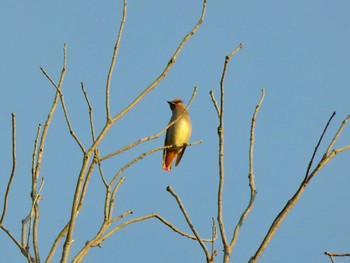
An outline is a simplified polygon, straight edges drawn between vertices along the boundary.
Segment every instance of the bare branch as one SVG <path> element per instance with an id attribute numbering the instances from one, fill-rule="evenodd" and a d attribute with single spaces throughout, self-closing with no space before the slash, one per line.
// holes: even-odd
<path id="1" fill-rule="evenodd" d="M 37 161 L 38 144 L 38 140 L 39 140 L 41 128 L 41 124 L 39 124 L 38 127 L 37 132 L 34 143 L 34 147 L 32 157 L 32 181 L 34 180 L 36 173 L 36 169 L 35 165 Z"/>
<path id="2" fill-rule="evenodd" d="M 115 42 L 114 51 L 112 57 L 112 59 L 109 71 L 107 78 L 106 89 L 106 115 L 107 121 L 108 123 L 111 118 L 110 111 L 110 94 L 109 96 L 110 90 L 111 80 L 113 73 L 119 48 L 124 26 L 126 20 L 127 2 L 128 1 L 124 0 L 123 7 L 123 12 L 122 19 L 120 24 L 119 31 L 116 43 Z"/>
<path id="3" fill-rule="evenodd" d="M 93 119 L 93 109 L 90 102 L 86 91 L 84 86 L 83 82 L 81 82 L 81 86 L 85 99 L 86 100 L 89 111 L 90 126 L 92 138 L 93 143 L 95 140 L 94 124 Z"/>
<path id="4" fill-rule="evenodd" d="M 84 201 L 88 186 L 90 179 L 91 176 L 96 164 L 97 158 L 94 158 L 94 159 L 91 163 L 87 172 L 83 185 L 79 199 L 79 203 L 77 207 L 77 214 L 80 211 L 83 205 Z"/>
<path id="5" fill-rule="evenodd" d="M 84 147 L 75 133 L 70 122 L 68 112 L 65 105 L 64 98 L 62 91 L 62 84 L 61 86 L 57 86 L 54 82 L 49 76 L 47 72 L 42 68 L 41 69 L 44 74 L 51 82 L 56 89 L 59 95 L 65 118 L 71 135 L 77 143 L 84 154 L 85 150 Z M 64 70 L 62 70 L 63 74 L 65 74 L 66 62 L 66 44 L 64 44 Z"/>
<path id="6" fill-rule="evenodd" d="M 33 201 L 32 210 L 34 207 L 34 213 L 33 232 L 33 246 L 35 257 L 35 261 L 39 263 L 40 263 L 39 249 L 38 240 L 38 233 L 39 213 L 39 208 L 38 204 L 41 199 L 41 194 L 40 194 L 44 184 L 44 178 L 42 178 L 41 184 L 40 184 L 38 192 L 35 196 L 34 200 Z"/>
<path id="7" fill-rule="evenodd" d="M 209 93 L 211 97 L 213 104 L 217 112 L 217 115 L 219 119 L 220 117 L 220 110 L 217 102 L 214 95 L 213 91 L 211 90 Z"/>
<path id="8" fill-rule="evenodd" d="M 22 221 L 21 239 L 22 245 L 23 246 L 28 248 L 29 244 L 30 236 L 32 228 L 32 219 L 33 215 L 36 216 L 35 213 L 35 206 L 36 208 L 41 199 L 41 197 L 40 193 L 43 187 L 44 183 L 44 179 L 43 177 L 37 193 L 35 189 L 31 194 L 32 198 L 32 204 L 30 210 L 28 214 Z M 33 244 L 35 240 L 34 249 L 34 250 L 38 249 L 37 236 L 33 238 Z M 37 234 L 37 225 L 33 228 L 34 234 Z M 32 185 L 36 184 L 37 182 L 35 179 L 33 182 L 32 180 Z M 27 223 L 29 227 L 27 232 Z M 26 233 L 27 233 L 27 237 L 26 238 Z"/>
<path id="9" fill-rule="evenodd" d="M 114 123 L 122 117 L 128 112 L 143 98 L 153 89 L 158 85 L 160 81 L 164 78 L 172 67 L 175 62 L 178 55 L 187 41 L 192 37 L 199 27 L 203 20 L 206 7 L 206 0 L 204 0 L 202 14 L 200 19 L 196 25 L 189 34 L 185 36 L 184 40 L 181 42 L 168 64 L 158 78 L 134 99 L 131 103 L 112 119 L 108 120 L 100 133 L 92 145 L 84 155 L 83 163 L 82 164 L 77 181 L 69 222 L 69 225 L 62 253 L 61 263 L 66 263 L 67 261 L 71 246 L 73 234 L 76 222 L 79 201 L 80 199 L 83 181 L 83 179 L 88 168 L 92 153 L 94 152 L 105 136 Z M 142 158 L 145 156 L 141 156 L 141 160 Z"/>
<path id="10" fill-rule="evenodd" d="M 332 159 L 333 159 L 338 152 L 337 150 L 344 151 L 350 149 L 350 145 L 347 146 L 340 149 L 335 149 L 329 154 L 331 148 L 334 144 L 338 138 L 350 117 L 349 115 L 343 122 L 328 148 L 320 161 L 314 170 L 310 174 L 310 167 L 312 166 L 312 162 L 325 133 L 335 113 L 333 113 L 326 125 L 316 146 L 308 166 L 305 177 L 298 189 L 291 199 L 289 200 L 281 211 L 277 216 L 270 227 L 263 241 L 258 249 L 250 260 L 249 263 L 255 263 L 261 255 L 269 243 L 275 233 L 286 216 L 290 211 L 295 204 L 299 199 L 308 184 L 311 180 L 318 172 L 322 168 Z"/>
<path id="11" fill-rule="evenodd" d="M 238 223 L 235 228 L 234 232 L 229 248 L 231 253 L 232 250 L 236 243 L 240 229 L 245 219 L 250 212 L 254 203 L 256 192 L 254 178 L 254 172 L 253 165 L 254 167 L 253 157 L 254 153 L 255 137 L 255 130 L 256 118 L 264 98 L 265 94 L 265 92 L 263 88 L 262 90 L 262 94 L 260 100 L 256 106 L 252 119 L 251 124 L 250 139 L 249 160 L 249 175 L 248 175 L 250 190 L 250 198 L 249 203 L 247 207 L 241 216 Z"/>
<path id="12" fill-rule="evenodd" d="M 45 262 L 51 262 L 52 259 L 58 246 L 58 245 L 62 238 L 64 238 L 64 237 L 68 230 L 69 226 L 69 222 L 68 222 L 56 238 L 54 242 L 46 259 Z"/>
<path id="13" fill-rule="evenodd" d="M 167 65 L 161 74 L 143 91 L 125 108 L 111 120 L 111 123 L 113 123 L 120 119 L 122 117 L 128 112 L 137 104 L 152 90 L 159 84 L 161 80 L 163 80 L 170 70 L 175 63 L 178 55 L 179 55 L 182 49 L 190 38 L 194 35 L 199 27 L 202 23 L 203 22 L 206 9 L 206 6 L 207 0 L 204 0 L 203 3 L 202 13 L 200 18 L 196 25 L 194 27 L 184 38 L 177 48 L 175 52 L 171 58 L 170 59 Z"/>
<path id="14" fill-rule="evenodd" d="M 114 188 L 111 194 L 106 196 L 106 201 L 108 201 L 108 206 L 105 206 L 105 215 L 107 215 L 107 218 L 109 221 L 112 220 L 114 207 L 115 197 L 121 185 L 125 180 L 125 177 L 121 177 L 120 179 Z M 107 197 L 110 197 L 110 200 L 107 200 Z M 112 185 L 111 183 L 109 187 L 113 186 Z M 109 192 L 109 189 L 108 190 Z"/>
<path id="15" fill-rule="evenodd" d="M 102 170 L 102 166 L 100 160 L 98 163 L 99 173 L 102 181 L 106 188 L 107 186 L 108 188 L 108 184 L 105 178 Z"/>
<path id="16" fill-rule="evenodd" d="M 170 146 L 166 146 L 155 148 L 143 153 L 131 161 L 120 169 L 116 175 L 112 179 L 110 184 L 113 184 L 118 177 L 128 168 L 135 163 L 141 160 L 148 155 L 153 153 L 157 151 L 163 150 L 165 149 L 175 147 L 172 145 L 168 145 Z M 203 141 L 204 140 L 200 140 L 195 142 L 187 144 L 186 143 L 186 147 L 189 146 L 191 146 L 202 143 Z"/>
<path id="17" fill-rule="evenodd" d="M 0 227 L 12 240 L 17 246 L 20 250 L 23 255 L 28 259 L 28 261 L 32 262 L 34 260 L 33 258 L 24 246 L 22 246 L 20 242 L 16 239 L 10 231 L 2 225 Z"/>
<path id="18" fill-rule="evenodd" d="M 336 263 L 335 262 L 333 257 L 350 257 L 350 253 L 341 253 L 327 252 L 327 251 L 323 253 L 328 256 L 329 256 L 330 260 L 331 258 L 332 263 Z"/>
<path id="19" fill-rule="evenodd" d="M 237 48 L 228 55 L 225 58 L 224 66 L 220 83 L 220 110 L 219 108 L 213 94 L 211 95 L 214 105 L 216 109 L 219 114 L 219 125 L 218 129 L 219 145 L 219 177 L 218 200 L 218 211 L 217 218 L 220 232 L 224 249 L 224 262 L 229 262 L 230 253 L 229 248 L 229 244 L 227 240 L 223 218 L 223 210 L 222 206 L 223 200 L 222 201 L 224 182 L 224 82 L 226 71 L 230 58 L 240 50 L 243 46 L 242 42 Z"/>
<path id="20" fill-rule="evenodd" d="M 338 130 L 336 134 L 328 147 L 326 151 L 326 155 L 329 155 L 330 152 L 338 138 L 346 125 L 350 118 L 350 115 L 349 115 L 343 120 L 342 124 Z"/>
<path id="21" fill-rule="evenodd" d="M 150 214 L 132 219 L 125 222 L 120 225 L 119 225 L 112 229 L 101 238 L 101 243 L 105 240 L 115 232 L 131 224 L 145 220 L 152 218 L 156 218 L 159 220 L 175 232 L 185 237 L 189 238 L 193 240 L 197 240 L 198 239 L 194 236 L 189 235 L 184 232 L 183 232 L 174 226 L 172 224 L 156 213 L 152 213 Z M 210 239 L 202 239 L 203 242 L 212 242 L 212 240 Z"/>
<path id="22" fill-rule="evenodd" d="M 90 248 L 98 246 L 100 247 L 101 245 L 106 239 L 119 230 L 131 224 L 146 220 L 152 218 L 156 218 L 159 220 L 175 232 L 181 235 L 196 241 L 196 237 L 187 234 L 178 229 L 162 217 L 156 213 L 152 213 L 147 215 L 135 218 L 127 221 L 113 228 L 106 233 L 102 236 L 103 231 L 106 231 L 106 225 L 103 225 L 100 230 L 98 234 L 96 234 L 94 238 L 88 241 L 85 245 L 79 252 L 73 260 L 72 262 L 75 263 L 80 262 L 87 253 Z M 132 213 L 132 211 L 130 210 L 120 215 L 120 217 L 124 217 L 124 216 Z M 206 242 L 212 242 L 212 240 L 210 239 L 204 239 L 201 241 Z"/>
<path id="23" fill-rule="evenodd" d="M 64 51 L 63 65 L 62 69 L 58 86 L 58 89 L 56 89 L 56 94 L 47 118 L 45 122 L 44 126 L 39 145 L 38 152 L 37 161 L 36 159 L 35 176 L 33 177 L 37 178 L 40 173 L 42 158 L 44 152 L 44 148 L 47 135 L 52 119 L 54 113 L 57 107 L 58 100 L 59 96 L 59 94 L 57 91 L 61 89 L 64 80 L 66 68 L 66 61 L 65 48 Z M 45 70 L 41 67 L 40 68 L 43 73 L 53 85 L 55 85 L 50 76 L 46 74 Z"/>
<path id="24" fill-rule="evenodd" d="M 114 222 L 123 218 L 128 215 L 133 214 L 133 211 L 131 210 L 129 210 L 125 212 L 124 213 L 119 215 L 112 219 L 112 222 Z"/>
<path id="25" fill-rule="evenodd" d="M 212 239 L 211 244 L 212 242 L 211 252 L 212 258 L 214 263 L 214 258 L 217 254 L 216 250 L 214 250 L 214 243 L 217 237 L 216 223 L 214 218 L 212 218 Z"/>
<path id="26" fill-rule="evenodd" d="M 304 180 L 305 182 L 308 177 L 309 177 L 309 173 L 312 166 L 312 164 L 318 149 L 325 133 L 330 123 L 334 116 L 335 116 L 336 112 L 333 112 L 333 113 L 329 119 L 325 127 L 317 144 L 315 148 L 309 163 L 307 168 Z M 333 142 L 329 145 L 331 146 L 333 143 Z M 328 152 L 328 149 L 327 150 Z"/>
<path id="27" fill-rule="evenodd" d="M 172 188 L 171 186 L 168 186 L 166 189 L 176 200 L 189 226 L 203 250 L 206 256 L 207 263 L 208 262 L 212 262 L 212 257 L 211 257 L 207 248 L 203 242 L 194 226 L 191 221 L 184 207 L 180 198 L 177 194 Z"/>
<path id="28" fill-rule="evenodd" d="M 15 113 L 12 113 L 12 168 L 9 180 L 7 186 L 4 198 L 4 202 L 3 209 L 0 221 L 0 226 L 2 226 L 5 216 L 7 208 L 8 201 L 8 197 L 11 187 L 13 179 L 15 174 L 16 164 L 16 117 Z"/>

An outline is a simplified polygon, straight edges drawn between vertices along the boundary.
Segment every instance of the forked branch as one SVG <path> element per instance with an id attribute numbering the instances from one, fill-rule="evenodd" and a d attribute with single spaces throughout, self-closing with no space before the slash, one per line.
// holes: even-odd
<path id="1" fill-rule="evenodd" d="M 337 132 L 333 138 L 331 142 L 323 156 L 312 172 L 310 172 L 312 167 L 313 162 L 316 154 L 325 134 L 330 123 L 335 115 L 335 111 L 329 119 L 318 141 L 314 150 L 308 166 L 306 170 L 306 174 L 304 179 L 301 183 L 298 189 L 291 199 L 287 203 L 277 216 L 270 227 L 263 241 L 258 249 L 255 253 L 251 258 L 249 262 L 251 263 L 255 263 L 261 255 L 266 248 L 275 233 L 284 219 L 299 199 L 302 194 L 311 180 L 330 160 L 334 158 L 336 154 L 346 150 L 350 149 L 350 145 L 344 146 L 346 147 L 331 150 L 342 131 L 349 120 L 350 119 L 350 115 L 345 119 Z"/>
<path id="2" fill-rule="evenodd" d="M 227 67 L 231 57 L 239 51 L 243 46 L 241 42 L 238 47 L 228 55 L 225 58 L 223 70 L 220 82 L 220 106 L 217 102 L 212 91 L 210 93 L 214 106 L 218 115 L 219 121 L 219 125 L 217 130 L 219 139 L 219 176 L 218 199 L 217 203 L 218 207 L 217 219 L 222 242 L 224 249 L 224 261 L 225 263 L 229 262 L 231 251 L 230 245 L 227 239 L 225 229 L 223 218 L 223 203 L 222 196 L 223 198 L 224 176 L 224 116 L 224 82 L 226 74 Z"/>

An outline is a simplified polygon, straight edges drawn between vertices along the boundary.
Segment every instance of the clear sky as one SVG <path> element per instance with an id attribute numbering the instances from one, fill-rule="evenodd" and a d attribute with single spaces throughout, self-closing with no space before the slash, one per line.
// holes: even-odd
<path id="1" fill-rule="evenodd" d="M 304 176 L 311 155 L 324 126 L 333 111 L 337 112 L 316 158 L 317 162 L 344 118 L 349 114 L 350 2 L 346 0 L 332 1 L 319 0 L 301 1 L 226 1 L 209 1 L 204 23 L 187 43 L 169 74 L 155 89 L 113 127 L 99 148 L 103 156 L 143 137 L 157 133 L 168 123 L 171 113 L 166 101 L 179 97 L 188 102 L 196 85 L 198 93 L 189 111 L 193 126 L 191 141 L 204 140 L 202 144 L 188 148 L 179 166 L 169 174 L 161 169 L 161 152 L 148 156 L 127 170 L 115 206 L 116 215 L 131 209 L 135 212 L 121 221 L 156 212 L 185 232 L 191 233 L 174 199 L 165 189 L 169 184 L 178 193 L 200 235 L 204 238 L 211 237 L 211 219 L 217 215 L 218 160 L 217 116 L 209 95 L 211 89 L 219 99 L 219 84 L 225 56 L 243 41 L 244 47 L 231 59 L 226 76 L 225 157 L 224 219 L 229 238 L 249 199 L 248 176 L 249 129 L 252 114 L 264 87 L 267 92 L 256 124 L 255 171 L 257 194 L 253 210 L 244 223 L 231 262 L 247 262 L 257 249 L 272 221 L 296 190 Z M 62 88 L 74 131 L 87 149 L 91 143 L 87 107 L 79 84 L 83 80 L 94 110 L 95 128 L 98 133 L 105 123 L 105 83 L 122 13 L 122 1 L 2 1 L 0 12 L 0 92 L 0 195 L 2 200 L 11 168 L 11 111 L 17 115 L 17 166 L 4 225 L 20 240 L 21 221 L 30 210 L 31 157 L 38 124 L 45 121 L 56 91 L 40 71 L 42 65 L 57 83 L 62 66 L 63 46 L 67 42 L 67 74 Z M 281 226 L 262 256 L 260 262 L 330 262 L 323 251 L 349 252 L 349 169 L 350 151 L 336 157 L 314 179 Z M 160 74 L 183 37 L 192 29 L 201 14 L 202 2 L 191 0 L 165 1 L 156 0 L 142 1 L 129 0 L 127 18 L 111 88 L 111 109 L 113 116 L 126 106 Z M 67 221 L 82 156 L 80 149 L 69 133 L 60 105 L 55 114 L 47 139 L 41 174 L 45 179 L 40 210 L 39 244 L 43 262 L 53 241 Z M 154 218 L 127 227 L 116 233 L 98 248 L 93 248 L 83 262 L 205 262 L 205 257 L 198 243 L 176 234 Z M 103 217 L 102 209 L 104 189 L 98 173 L 94 171 L 84 207 L 79 214 L 71 253 L 75 254 L 94 234 Z M 125 164 L 143 152 L 163 145 L 163 136 L 103 163 L 104 175 L 109 179 Z M 27 262 L 4 232 L 0 232 L 0 262 Z M 350 144 L 349 126 L 344 132 L 335 147 L 341 147 Z M 222 262 L 221 243 L 219 239 L 215 244 L 219 254 L 215 262 Z M 53 261 L 59 262 L 60 246 Z"/>

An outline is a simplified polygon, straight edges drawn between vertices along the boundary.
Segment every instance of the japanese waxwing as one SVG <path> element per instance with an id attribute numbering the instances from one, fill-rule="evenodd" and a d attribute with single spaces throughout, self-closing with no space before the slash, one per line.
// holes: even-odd
<path id="1" fill-rule="evenodd" d="M 164 149 L 163 154 L 163 161 L 162 168 L 167 171 L 171 172 L 172 163 L 174 158 L 176 157 L 175 167 L 178 165 L 185 151 L 188 142 L 191 135 L 192 127 L 189 115 L 183 102 L 178 97 L 172 101 L 168 101 L 172 114 L 171 118 L 169 122 L 170 123 L 174 121 L 181 115 L 181 116 L 173 125 L 168 128 L 166 133 L 164 146 L 168 146 L 172 145 L 175 147 L 171 148 Z"/>

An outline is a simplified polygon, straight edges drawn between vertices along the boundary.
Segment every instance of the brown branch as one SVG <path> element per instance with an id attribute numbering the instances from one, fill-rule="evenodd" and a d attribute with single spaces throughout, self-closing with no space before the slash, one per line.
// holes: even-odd
<path id="1" fill-rule="evenodd" d="M 62 85 L 60 86 L 56 85 L 55 83 L 46 71 L 42 68 L 41 69 L 43 73 L 50 81 L 56 89 L 57 93 L 58 92 L 63 110 L 65 118 L 67 124 L 71 135 L 77 143 L 84 154 L 85 150 L 84 147 L 75 133 L 70 122 L 68 112 L 65 105 L 64 98 L 62 91 Z M 66 64 L 66 44 L 64 44 L 64 72 L 62 69 L 63 74 L 65 74 Z"/>
<path id="2" fill-rule="evenodd" d="M 12 240 L 17 246 L 20 250 L 23 255 L 27 258 L 29 262 L 32 262 L 34 259 L 30 254 L 25 247 L 21 245 L 21 244 L 13 235 L 9 230 L 2 225 L 0 227 Z"/>
<path id="3" fill-rule="evenodd" d="M 83 205 L 85 197 L 87 190 L 91 175 L 92 175 L 94 169 L 96 164 L 97 158 L 94 158 L 94 159 L 91 163 L 88 170 L 85 178 L 83 184 L 81 192 L 79 199 L 79 201 L 76 212 L 77 213 L 80 211 Z"/>
<path id="4" fill-rule="evenodd" d="M 115 232 L 133 223 L 139 222 L 148 219 L 152 218 L 156 218 L 167 226 L 175 232 L 183 236 L 193 240 L 197 240 L 197 238 L 186 233 L 180 230 L 174 226 L 172 224 L 156 213 L 152 213 L 150 214 L 132 219 L 125 222 L 120 225 L 117 226 L 104 235 L 101 239 L 101 243 Z M 202 239 L 203 242 L 212 242 L 212 240 L 210 239 Z"/>
<path id="5" fill-rule="evenodd" d="M 35 181 L 36 171 L 37 156 L 38 150 L 38 141 L 40 136 L 41 128 L 41 124 L 39 124 L 38 127 L 37 132 L 34 143 L 34 147 L 32 157 L 32 182 Z M 33 187 L 32 189 L 32 193 L 33 193 Z M 33 194 L 31 194 L 32 197 Z M 37 178 L 36 179 L 37 181 Z"/>
<path id="6" fill-rule="evenodd" d="M 224 81 L 228 64 L 231 57 L 239 51 L 244 46 L 241 42 L 238 47 L 225 57 L 225 60 L 222 74 L 220 82 L 220 109 L 212 91 L 210 93 L 214 106 L 218 114 L 219 120 L 218 134 L 219 140 L 219 156 L 218 160 L 219 164 L 219 176 L 218 199 L 218 212 L 217 217 L 219 228 L 224 249 L 224 263 L 229 262 L 230 254 L 229 248 L 229 244 L 227 240 L 223 218 L 223 210 L 222 206 L 223 200 L 222 201 L 223 196 L 224 178 Z"/>
<path id="7" fill-rule="evenodd" d="M 135 163 L 141 160 L 148 155 L 161 150 L 174 147 L 173 145 L 168 145 L 170 146 L 164 146 L 155 148 L 143 153 L 131 161 L 121 168 L 118 172 L 113 178 L 110 183 L 110 184 L 114 184 L 114 183 L 121 174 L 128 168 Z M 199 144 L 203 142 L 203 140 L 198 140 L 198 141 L 191 143 L 186 144 L 186 147 L 195 145 Z"/>
<path id="8" fill-rule="evenodd" d="M 106 188 L 108 187 L 108 184 L 104 176 L 102 169 L 102 165 L 100 161 L 98 161 L 98 167 L 100 176 L 102 181 Z"/>
<path id="9" fill-rule="evenodd" d="M 187 34 L 183 40 L 179 45 L 177 49 L 167 65 L 161 74 L 156 78 L 151 85 L 150 85 L 143 91 L 125 108 L 121 112 L 111 119 L 107 121 L 105 125 L 100 133 L 92 145 L 86 153 L 85 151 L 83 162 L 77 180 L 71 211 L 68 230 L 63 249 L 61 259 L 61 263 L 67 262 L 72 242 L 72 239 L 76 221 L 78 205 L 82 189 L 83 179 L 88 168 L 88 165 L 91 159 L 91 155 L 96 149 L 114 123 L 122 117 L 134 107 L 138 103 L 152 90 L 156 87 L 159 83 L 168 73 L 174 64 L 178 55 L 186 43 L 195 33 L 200 25 L 203 21 L 205 11 L 206 7 L 206 0 L 204 0 L 202 13 L 200 19 L 196 25 L 189 34 Z"/>
<path id="10" fill-rule="evenodd" d="M 128 215 L 133 214 L 133 211 L 131 210 L 129 210 L 125 212 L 124 213 L 117 216 L 112 219 L 112 222 L 114 222 L 123 218 Z"/>
<path id="11" fill-rule="evenodd" d="M 328 156 L 330 152 L 338 138 L 346 125 L 350 118 L 350 115 L 348 115 L 347 118 L 344 119 L 341 126 L 340 127 L 337 132 L 327 149 L 326 152 L 326 153 Z"/>
<path id="12" fill-rule="evenodd" d="M 33 178 L 36 179 L 31 181 L 34 182 L 34 185 L 32 185 L 32 189 L 36 189 L 36 184 L 35 184 L 40 173 L 43 154 L 44 153 L 45 143 L 48 132 L 55 110 L 56 110 L 59 98 L 59 94 L 58 90 L 61 90 L 63 83 L 65 75 L 66 69 L 66 50 L 64 47 L 63 62 L 62 70 L 61 72 L 59 81 L 57 86 L 56 93 L 47 118 L 43 127 L 43 131 L 41 136 L 40 141 L 38 148 L 38 152 L 36 160 L 36 163 L 34 171 L 34 175 Z M 51 78 L 41 66 L 40 68 L 42 72 L 46 77 L 54 86 L 56 85 Z M 36 194 L 32 191 L 32 195 Z"/>
<path id="13" fill-rule="evenodd" d="M 44 148 L 47 135 L 52 119 L 54 113 L 57 107 L 58 100 L 59 98 L 59 94 L 56 88 L 56 93 L 50 110 L 47 118 L 45 122 L 44 126 L 39 145 L 38 152 L 37 161 L 36 159 L 35 176 L 33 177 L 37 178 L 40 173 L 42 158 L 44 152 Z M 62 69 L 58 86 L 58 90 L 60 90 L 63 84 L 66 68 L 66 57 L 64 53 L 63 65 Z M 41 70 L 48 79 L 53 85 L 55 85 L 51 78 L 46 74 L 44 73 L 45 71 L 41 66 L 40 68 Z M 64 52 L 65 54 L 65 50 L 64 48 Z"/>
<path id="14" fill-rule="evenodd" d="M 106 219 L 110 221 L 112 220 L 114 207 L 115 197 L 121 185 L 125 180 L 125 177 L 121 177 L 120 179 L 114 188 L 112 192 L 110 190 L 113 185 L 111 183 L 108 187 L 108 194 L 106 194 L 106 198 L 105 213 L 105 221 Z"/>
<path id="15" fill-rule="evenodd" d="M 254 170 L 253 168 L 254 164 L 253 159 L 255 140 L 255 130 L 256 118 L 264 98 L 265 94 L 265 92 L 263 88 L 262 90 L 262 94 L 260 99 L 257 105 L 256 106 L 252 119 L 251 124 L 250 139 L 249 160 L 249 175 L 248 175 L 250 191 L 250 198 L 249 203 L 247 207 L 241 216 L 238 223 L 235 228 L 234 233 L 229 247 L 230 255 L 232 250 L 236 243 L 240 229 L 245 219 L 250 212 L 253 206 L 255 198 L 257 192 L 256 191 L 254 179 Z"/>
<path id="16" fill-rule="evenodd" d="M 68 230 L 69 226 L 69 221 L 65 226 L 60 232 L 58 236 L 56 238 L 51 248 L 45 261 L 46 262 L 51 262 L 57 248 L 59 243 L 60 242 L 63 237 L 64 239 L 64 237 Z"/>
<path id="17" fill-rule="evenodd" d="M 123 12 L 122 19 L 120 23 L 119 31 L 116 43 L 115 42 L 114 51 L 112 57 L 112 59 L 107 78 L 106 89 L 106 114 L 107 122 L 109 122 L 111 118 L 110 111 L 110 94 L 109 96 L 110 91 L 111 81 L 114 70 L 115 65 L 118 52 L 123 31 L 126 19 L 127 9 L 127 2 L 128 1 L 124 0 L 123 7 Z"/>
<path id="18" fill-rule="evenodd" d="M 217 113 L 218 118 L 220 118 L 220 113 L 221 115 L 220 111 L 217 101 L 215 98 L 213 91 L 211 90 L 209 93 L 211 97 L 212 101 Z"/>
<path id="19" fill-rule="evenodd" d="M 341 253 L 327 252 L 327 251 L 323 253 L 328 256 L 329 256 L 330 260 L 331 258 L 332 263 L 336 263 L 335 262 L 333 257 L 350 257 L 350 253 Z"/>
<path id="20" fill-rule="evenodd" d="M 93 109 L 90 102 L 86 91 L 84 85 L 82 81 L 81 83 L 81 87 L 87 104 L 89 111 L 90 128 L 92 137 L 92 140 L 94 143 L 95 139 L 94 125 L 93 118 Z"/>
<path id="21" fill-rule="evenodd" d="M 212 262 L 213 262 L 213 259 L 204 243 L 200 237 L 198 233 L 190 219 L 190 218 L 187 213 L 185 208 L 184 207 L 180 198 L 177 194 L 172 188 L 171 186 L 168 186 L 166 189 L 176 200 L 179 206 L 179 207 L 183 214 L 185 218 L 188 225 L 195 236 L 197 240 L 202 248 L 206 256 L 206 259 L 207 263 Z"/>
<path id="22" fill-rule="evenodd" d="M 312 166 L 313 162 L 314 159 L 321 142 L 326 131 L 329 125 L 336 113 L 337 112 L 333 112 L 326 125 L 324 129 L 316 146 L 313 153 L 307 168 L 304 180 L 306 183 L 306 181 L 309 176 L 310 170 Z M 333 142 L 334 141 L 332 141 L 331 146 Z M 328 149 L 327 150 L 328 152 Z"/>
<path id="23" fill-rule="evenodd" d="M 190 38 L 194 35 L 199 27 L 202 23 L 203 22 L 206 9 L 207 0 L 203 0 L 203 6 L 201 16 L 199 20 L 192 30 L 186 35 L 182 41 L 178 46 L 175 52 L 171 58 L 170 59 L 167 65 L 161 74 L 143 91 L 125 108 L 118 114 L 111 119 L 111 124 L 115 123 L 118 120 L 122 117 L 141 101 L 145 96 L 159 84 L 161 80 L 163 80 L 175 63 L 178 55 L 179 55 L 182 49 Z"/>
<path id="24" fill-rule="evenodd" d="M 116 232 L 125 227 L 131 224 L 146 220 L 151 218 L 155 218 L 162 222 L 164 224 L 175 232 L 190 239 L 195 240 L 197 240 L 195 236 L 188 235 L 188 234 L 180 230 L 174 226 L 172 224 L 156 213 L 152 213 L 147 215 L 131 219 L 113 228 L 107 232 L 103 235 L 99 232 L 93 239 L 89 240 L 72 261 L 74 263 L 80 262 L 87 253 L 89 249 L 93 247 L 100 246 L 105 240 Z M 132 214 L 132 210 L 129 210 L 118 217 L 123 217 L 126 215 Z M 201 241 L 206 242 L 212 242 L 212 240 L 210 239 L 204 239 Z M 107 231 L 106 227 L 103 230 Z"/>
<path id="25" fill-rule="evenodd" d="M 212 219 L 212 237 L 211 244 L 212 242 L 211 250 L 212 260 L 214 263 L 214 259 L 217 254 L 217 252 L 214 248 L 214 244 L 217 237 L 217 232 L 215 219 L 213 217 Z"/>
<path id="26" fill-rule="evenodd" d="M 10 176 L 5 193 L 4 199 L 3 204 L 4 202 L 2 214 L 0 220 L 0 226 L 2 226 L 5 215 L 7 210 L 8 198 L 12 183 L 15 174 L 16 164 L 16 117 L 15 113 L 12 113 L 12 168 Z"/>
<path id="27" fill-rule="evenodd" d="M 303 192 L 306 188 L 308 184 L 311 180 L 330 160 L 334 158 L 337 153 L 350 149 L 350 145 L 344 147 L 339 149 L 335 149 L 330 152 L 331 147 L 332 147 L 338 138 L 346 124 L 350 118 L 350 115 L 344 120 L 338 131 L 334 137 L 322 158 L 317 165 L 314 170 L 310 173 L 310 167 L 312 166 L 312 162 L 315 156 L 319 146 L 328 127 L 330 122 L 334 116 L 335 113 L 333 113 L 326 125 L 316 146 L 306 171 L 306 175 L 295 194 L 293 196 L 286 204 L 274 220 L 267 233 L 263 241 L 258 249 L 250 260 L 249 263 L 255 263 L 261 255 L 269 243 L 275 233 L 284 219 L 299 199 Z"/>

